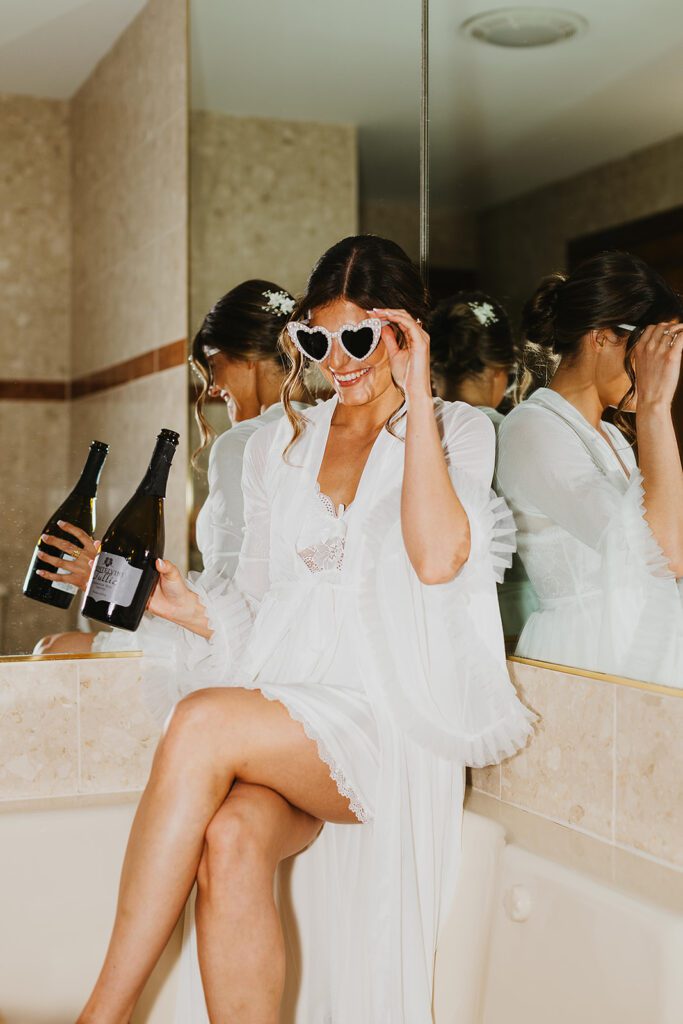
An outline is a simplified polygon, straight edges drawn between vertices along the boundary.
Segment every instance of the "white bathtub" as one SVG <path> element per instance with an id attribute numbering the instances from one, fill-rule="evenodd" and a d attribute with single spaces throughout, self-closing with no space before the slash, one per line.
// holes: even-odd
<path id="1" fill-rule="evenodd" d="M 113 920 L 120 869 L 137 799 L 132 793 L 130 798 L 58 799 L 34 804 L 32 809 L 0 810 L 0 1024 L 72 1024 L 90 992 L 102 962 Z M 178 927 L 141 999 L 132 1024 L 172 1024 L 176 981 L 175 963 L 180 946 L 181 931 Z"/>
<path id="2" fill-rule="evenodd" d="M 479 793 L 469 793 L 463 832 L 463 867 L 453 909 L 443 931 L 437 961 L 434 1020 L 442 1024 L 683 1024 L 683 875 L 525 812 L 505 807 Z"/>
<path id="3" fill-rule="evenodd" d="M 463 866 L 451 915 L 444 925 L 437 959 L 435 1024 L 682 1024 L 683 1015 L 683 875 L 474 793 L 468 793 L 463 836 Z M 133 795 L 129 800 L 59 801 L 0 813 L 0 1024 L 72 1024 L 94 981 L 104 953 L 114 912 L 118 875 L 135 806 Z M 168 1024 L 172 1023 L 180 933 L 178 928 L 134 1016 L 134 1024 Z"/>

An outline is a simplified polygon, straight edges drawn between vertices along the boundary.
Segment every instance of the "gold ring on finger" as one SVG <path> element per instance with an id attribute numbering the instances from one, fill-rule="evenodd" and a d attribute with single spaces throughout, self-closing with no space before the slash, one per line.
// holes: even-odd
<path id="1" fill-rule="evenodd" d="M 72 552 L 72 558 L 75 560 L 79 558 L 81 551 L 80 549 L 73 549 Z"/>

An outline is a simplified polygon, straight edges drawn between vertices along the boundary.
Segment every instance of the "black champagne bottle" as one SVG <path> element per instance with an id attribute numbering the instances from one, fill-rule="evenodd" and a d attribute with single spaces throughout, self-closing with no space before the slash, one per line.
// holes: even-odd
<path id="1" fill-rule="evenodd" d="M 132 497 L 113 521 L 104 534 L 100 550 L 95 561 L 82 608 L 83 615 L 118 628 L 135 631 L 139 625 L 159 575 L 155 567 L 156 559 L 163 557 L 165 537 L 164 524 L 164 501 L 168 475 L 180 436 L 172 430 L 162 429 L 158 437 L 151 461 L 143 479 Z"/>
<path id="2" fill-rule="evenodd" d="M 58 525 L 59 519 L 79 527 L 92 536 L 96 526 L 96 498 L 99 478 L 110 447 L 101 441 L 92 441 L 87 459 L 79 480 L 71 492 L 46 523 L 42 532 L 66 540 L 75 548 L 82 547 L 74 536 L 61 529 Z M 53 581 L 37 575 L 37 570 L 42 569 L 54 572 L 55 566 L 40 560 L 40 552 L 62 558 L 66 563 L 73 558 L 39 539 L 34 552 L 23 586 L 23 595 L 47 604 L 65 609 L 69 607 L 77 590 L 72 584 Z M 66 568 L 57 572 L 67 573 Z"/>

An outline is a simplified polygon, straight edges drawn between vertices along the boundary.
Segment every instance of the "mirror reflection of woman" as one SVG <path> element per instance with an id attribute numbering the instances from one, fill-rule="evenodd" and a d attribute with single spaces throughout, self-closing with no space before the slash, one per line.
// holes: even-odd
<path id="1" fill-rule="evenodd" d="M 191 362 L 203 383 L 194 408 L 201 442 L 193 461 L 211 444 L 208 468 L 208 496 L 197 516 L 196 540 L 205 570 L 231 576 L 235 571 L 242 539 L 244 516 L 241 484 L 242 461 L 247 440 L 259 427 L 285 414 L 279 397 L 287 371 L 277 345 L 282 328 L 295 304 L 294 298 L 277 284 L 265 280 L 249 280 L 238 285 L 216 302 L 205 318 L 192 343 Z M 126 650 L 165 654 L 164 632 L 146 620 L 136 633 L 104 630 L 98 633 L 70 632 L 44 637 L 35 648 L 34 654 L 95 653 Z M 74 549 L 75 560 L 69 563 L 70 574 L 62 577 L 85 592 L 90 574 L 90 562 L 97 553 L 96 541 L 67 522 L 62 527 L 73 534 L 83 548 Z M 206 398 L 221 399 L 226 403 L 232 426 L 217 437 L 205 414 Z M 303 385 L 292 398 L 302 408 L 309 395 Z M 50 538 L 48 542 L 70 554 L 71 547 L 58 538 Z M 57 578 L 48 566 L 40 573 L 49 579 Z M 56 571 L 57 559 L 50 559 Z"/>
<path id="2" fill-rule="evenodd" d="M 560 361 L 548 387 L 541 388 L 508 416 L 499 430 L 497 485 L 512 507 L 518 529 L 518 548 L 541 605 L 526 624 L 515 653 L 523 656 L 683 687 L 683 609 L 677 580 L 683 577 L 683 472 L 670 409 L 679 378 L 683 345 L 683 301 L 652 268 L 628 253 L 606 252 L 585 261 L 568 276 L 555 273 L 544 280 L 523 311 L 525 337 Z M 635 411 L 636 460 L 626 411 Z M 602 418 L 609 408 L 617 410 L 612 424 Z"/>
<path id="3" fill-rule="evenodd" d="M 520 747 L 530 736 L 535 716 L 518 701 L 506 670 L 494 582 L 506 555 L 496 534 L 501 501 L 491 494 L 495 434 L 487 418 L 467 405 L 432 400 L 423 285 L 413 264 L 398 246 L 381 238 L 359 235 L 336 244 L 318 261 L 289 327 L 287 346 L 292 365 L 283 396 L 287 416 L 258 430 L 246 445 L 243 480 L 246 530 L 236 575 L 209 589 L 190 585 L 165 561 L 150 611 L 176 624 L 176 645 L 197 690 L 176 703 L 165 727 L 134 822 L 124 864 L 115 926 L 103 970 L 78 1024 L 127 1021 L 197 879 L 197 939 L 201 977 L 188 980 L 182 1020 L 277 1024 L 282 996 L 299 1024 L 328 1020 L 358 1024 L 426 1024 L 431 1021 L 435 945 L 458 871 L 465 764 L 494 764 Z M 300 414 L 290 400 L 309 359 L 317 360 L 335 395 Z M 283 933 L 272 893 L 277 864 L 301 850 L 291 871 L 294 932 Z M 301 968 L 285 974 L 285 945 L 301 953 Z"/>
<path id="4" fill-rule="evenodd" d="M 429 318 L 432 376 L 435 394 L 448 401 L 463 401 L 478 408 L 488 416 L 497 431 L 505 417 L 499 408 L 506 397 L 512 405 L 517 403 L 523 392 L 518 382 L 521 347 L 515 338 L 505 308 L 493 297 L 481 290 L 461 291 L 437 304 Z M 537 609 L 536 597 L 519 557 L 515 555 L 498 588 L 499 605 L 506 641 L 516 642 L 529 616 Z"/>
<path id="5" fill-rule="evenodd" d="M 429 326 L 431 349 L 432 376 L 435 393 L 445 401 L 463 401 L 482 410 L 497 427 L 503 421 L 503 414 L 498 409 L 510 388 L 515 385 L 521 353 L 520 348 L 513 335 L 506 312 L 492 296 L 480 291 L 461 291 L 437 304 L 430 315 Z"/>

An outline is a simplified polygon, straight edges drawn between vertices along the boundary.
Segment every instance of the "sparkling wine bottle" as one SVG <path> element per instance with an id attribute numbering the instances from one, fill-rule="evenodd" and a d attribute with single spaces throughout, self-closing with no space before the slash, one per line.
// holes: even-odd
<path id="1" fill-rule="evenodd" d="M 79 527 L 92 536 L 96 526 L 96 498 L 99 478 L 110 447 L 101 441 L 92 441 L 86 463 L 75 487 L 46 523 L 42 532 L 67 541 L 75 548 L 82 546 L 74 536 L 61 529 L 57 523 L 61 520 Z M 72 561 L 72 557 L 39 539 L 30 563 L 23 587 L 23 595 L 47 604 L 65 609 L 69 607 L 77 590 L 72 584 L 49 580 L 37 575 L 37 570 L 42 569 L 55 572 L 54 566 L 40 559 L 41 552 L 60 558 L 65 562 Z M 68 568 L 55 570 L 60 574 L 68 574 Z"/>
<path id="2" fill-rule="evenodd" d="M 135 631 L 139 625 L 159 575 L 155 565 L 157 558 L 163 557 L 165 537 L 164 524 L 164 501 L 168 475 L 180 436 L 172 430 L 161 429 L 148 469 L 134 494 L 105 532 L 99 553 L 95 560 L 82 608 L 83 615 L 118 628 Z"/>

